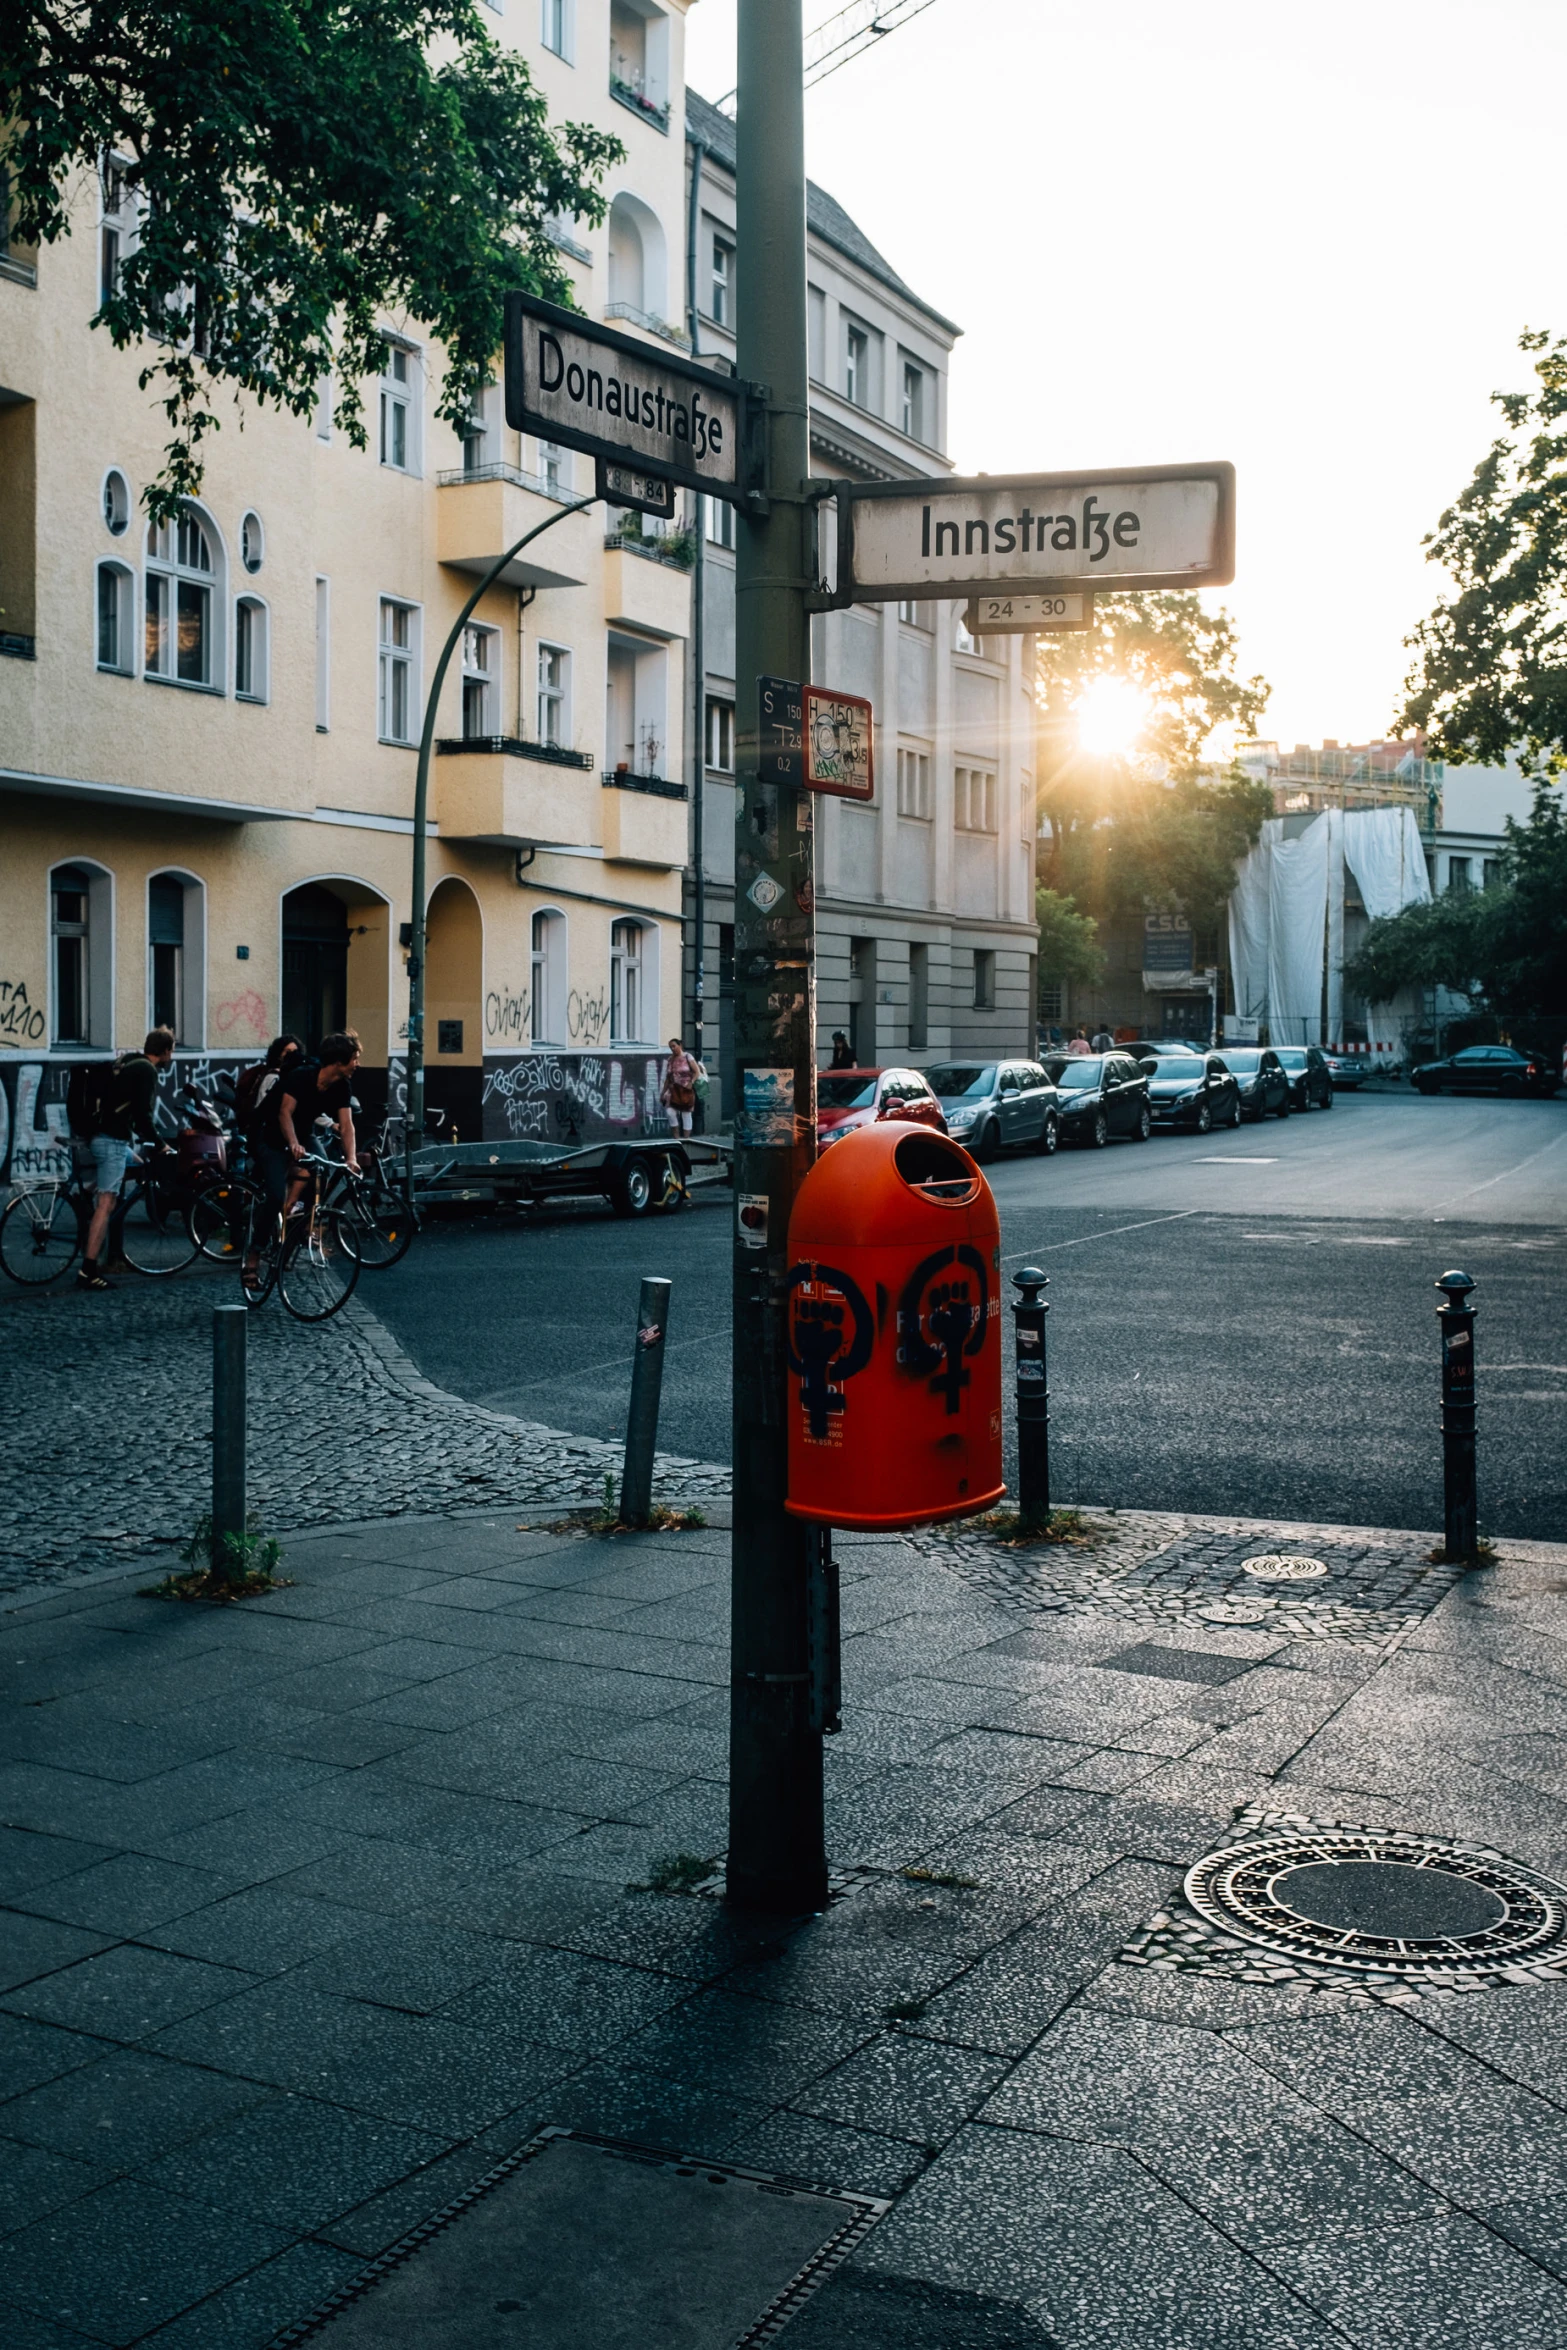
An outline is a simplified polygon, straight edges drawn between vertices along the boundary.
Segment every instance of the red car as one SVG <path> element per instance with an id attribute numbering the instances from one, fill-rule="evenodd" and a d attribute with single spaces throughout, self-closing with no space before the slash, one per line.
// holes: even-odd
<path id="1" fill-rule="evenodd" d="M 857 1069 L 822 1071 L 817 1080 L 818 1102 L 817 1135 L 819 1149 L 880 1119 L 918 1122 L 946 1135 L 946 1122 L 938 1102 L 923 1073 L 913 1068 Z"/>

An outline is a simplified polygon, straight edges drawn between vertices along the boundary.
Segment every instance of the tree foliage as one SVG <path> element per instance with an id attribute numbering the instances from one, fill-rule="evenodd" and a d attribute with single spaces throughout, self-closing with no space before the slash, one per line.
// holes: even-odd
<path id="1" fill-rule="evenodd" d="M 1102 977 L 1104 958 L 1098 943 L 1098 924 L 1094 917 L 1081 911 L 1072 899 L 1043 886 L 1036 890 L 1036 918 L 1039 934 L 1038 967 L 1042 980 L 1094 984 Z"/>
<path id="2" fill-rule="evenodd" d="M 1202 764 L 1211 739 L 1222 728 L 1252 734 L 1269 698 L 1265 680 L 1238 676 L 1235 626 L 1225 612 L 1208 612 L 1195 594 L 1100 595 L 1091 631 L 1036 638 L 1036 696 L 1040 707 L 1038 805 L 1050 828 L 1040 852 L 1043 883 L 1103 919 L 1154 908 L 1181 909 L 1198 928 L 1212 928 L 1233 886 L 1235 864 L 1258 838 L 1262 821 L 1273 812 L 1271 791 L 1236 771 L 1216 776 Z M 1124 680 L 1146 699 L 1147 717 L 1134 751 L 1118 758 L 1087 753 L 1078 747 L 1075 706 L 1098 679 Z"/>
<path id="3" fill-rule="evenodd" d="M 201 486 L 204 444 L 225 389 L 307 416 L 332 373 L 337 423 L 363 445 L 362 378 L 380 373 L 386 317 L 405 314 L 442 340 L 448 361 L 438 412 L 460 424 L 500 350 L 505 292 L 519 288 L 570 302 L 570 284 L 544 225 L 552 216 L 603 219 L 602 173 L 624 150 L 590 125 L 551 126 L 522 58 L 491 40 L 472 0 L 76 0 L 12 0 L 0 14 L 0 156 L 10 179 L 17 242 L 48 244 L 71 232 L 73 207 L 105 156 L 124 159 L 123 192 L 137 228 L 93 324 L 147 356 L 140 383 L 157 388 L 173 433 L 148 506 L 164 515 Z"/>
<path id="4" fill-rule="evenodd" d="M 1509 819 L 1500 882 L 1485 891 L 1452 893 L 1371 924 L 1360 951 L 1344 965 L 1345 986 L 1371 1002 L 1388 1002 L 1402 986 L 1439 986 L 1477 997 L 1485 1008 L 1508 1020 L 1567 1016 L 1567 808 L 1560 793 L 1541 782 L 1526 824 Z"/>
<path id="5" fill-rule="evenodd" d="M 1499 764 L 1521 747 L 1548 773 L 1567 767 L 1567 342 L 1533 329 L 1520 338 L 1520 348 L 1534 355 L 1534 389 L 1492 395 L 1509 429 L 1486 451 L 1469 484 L 1424 543 L 1430 559 L 1447 570 L 1455 587 L 1407 641 L 1415 655 L 1397 725 L 1424 730 L 1435 756 Z"/>

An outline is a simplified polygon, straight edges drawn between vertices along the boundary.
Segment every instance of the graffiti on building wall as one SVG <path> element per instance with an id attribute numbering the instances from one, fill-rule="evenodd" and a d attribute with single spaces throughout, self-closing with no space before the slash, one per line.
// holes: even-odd
<path id="1" fill-rule="evenodd" d="M 212 1027 L 220 1037 L 233 1039 L 236 1043 L 253 1041 L 264 1044 L 270 1037 L 270 1024 L 266 1002 L 256 990 L 248 989 L 234 999 L 213 1006 Z"/>
<path id="2" fill-rule="evenodd" d="M 43 1009 L 32 1004 L 25 983 L 0 979 L 0 1044 L 14 1048 L 40 1043 L 44 1037 L 46 1023 Z"/>
<path id="3" fill-rule="evenodd" d="M 660 1096 L 667 1054 L 609 1055 L 535 1052 L 513 1056 L 486 1057 L 483 1085 L 483 1132 L 485 1139 L 566 1140 L 587 1143 L 663 1131 L 666 1123 Z"/>
<path id="4" fill-rule="evenodd" d="M 609 998 L 601 993 L 583 995 L 574 989 L 568 998 L 567 1009 L 568 1032 L 573 1041 L 584 1046 L 594 1046 L 602 1041 L 609 1022 Z"/>
<path id="5" fill-rule="evenodd" d="M 487 1037 L 500 1041 L 510 1041 L 520 1045 L 526 1041 L 531 1028 L 531 1000 L 529 990 L 503 988 L 489 991 L 485 1000 L 485 1029 Z"/>

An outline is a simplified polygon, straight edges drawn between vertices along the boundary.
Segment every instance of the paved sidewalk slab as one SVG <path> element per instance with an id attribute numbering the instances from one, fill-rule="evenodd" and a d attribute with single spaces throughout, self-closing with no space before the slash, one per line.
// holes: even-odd
<path id="1" fill-rule="evenodd" d="M 827 1746 L 831 1847 L 842 1891 L 817 1919 L 747 1920 L 708 1897 L 646 1891 L 669 1855 L 719 1856 L 725 1818 L 727 1531 L 599 1540 L 497 1510 L 327 1527 L 289 1539 L 290 1588 L 228 1611 L 138 1599 L 134 1579 L 69 1586 L 0 1617 L 0 2196 L 5 2204 L 0 2329 L 8 2343 L 257 2350 L 549 2125 L 878 2197 L 893 2208 L 789 2326 L 807 2350 L 1098 2350 L 1098 2345 L 1567 2349 L 1567 1983 L 1551 1968 L 1475 1991 L 1317 1979 L 1243 1949 L 1178 1956 L 1185 1871 L 1263 1818 L 1297 1818 L 1487 1847 L 1552 1880 L 1567 1878 L 1567 1548 L 1504 1545 L 1501 1565 L 1460 1578 L 1430 1564 L 1431 1536 L 1108 1516 L 1092 1549 L 1018 1554 L 976 1536 L 842 1540 L 845 1732 Z M 1227 1621 L 1247 1557 L 1288 1547 L 1324 1561 L 1321 1589 Z"/>

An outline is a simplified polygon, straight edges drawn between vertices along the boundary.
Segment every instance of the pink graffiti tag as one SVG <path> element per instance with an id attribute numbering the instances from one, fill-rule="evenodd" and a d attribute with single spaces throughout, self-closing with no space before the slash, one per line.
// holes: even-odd
<path id="1" fill-rule="evenodd" d="M 258 1041 L 266 1038 L 269 1028 L 267 1005 L 256 990 L 248 990 L 238 998 L 215 1007 L 213 1017 L 214 1027 L 220 1034 L 227 1035 L 245 1029 Z"/>

